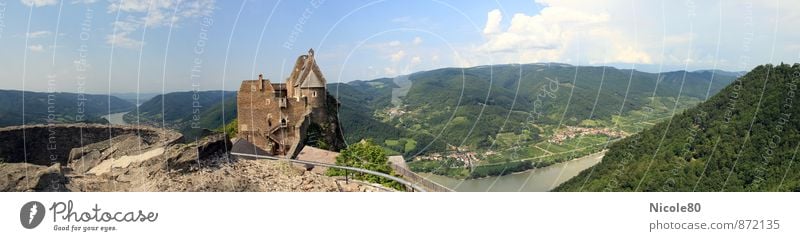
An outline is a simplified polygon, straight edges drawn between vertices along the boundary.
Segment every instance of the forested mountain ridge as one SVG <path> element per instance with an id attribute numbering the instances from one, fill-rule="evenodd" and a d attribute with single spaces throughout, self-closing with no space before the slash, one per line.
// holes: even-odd
<path id="1" fill-rule="evenodd" d="M 651 107 L 655 103 L 671 107 L 679 95 L 682 107 L 691 105 L 716 92 L 735 78 L 735 73 L 720 71 L 676 71 L 657 74 L 609 67 L 579 66 L 552 63 L 548 64 L 513 64 L 459 68 L 445 68 L 419 72 L 404 76 L 328 84 L 328 92 L 340 101 L 339 115 L 346 140 L 353 143 L 365 138 L 408 157 L 429 152 L 447 151 L 458 145 L 473 150 L 510 150 L 514 148 L 531 149 L 530 144 L 542 142 L 559 127 L 570 126 L 608 127 L 621 125 L 620 116 Z M 218 129 L 236 118 L 236 91 L 205 91 L 200 92 L 175 92 L 156 96 L 142 103 L 138 108 L 115 97 L 111 97 L 112 104 L 111 113 L 129 111 L 124 118 L 127 122 L 175 129 L 190 137 L 198 135 L 202 129 Z M 109 97 L 99 96 L 86 104 L 102 105 Z M 22 111 L 8 111 L 2 121 L 22 119 L 13 115 Z M 108 106 L 99 106 L 88 111 L 107 115 Z M 523 150 L 521 157 L 531 157 L 539 154 Z M 528 119 L 534 112 L 541 117 L 533 121 Z M 22 97 L 11 97 L 8 103 L 15 103 Z M 43 108 L 28 107 L 25 111 L 39 110 Z M 497 156 L 498 161 L 507 157 Z M 43 119 L 36 117 L 28 120 Z"/>
<path id="2" fill-rule="evenodd" d="M 24 115 L 26 124 L 39 124 L 48 123 L 50 118 L 55 123 L 89 122 L 96 123 L 107 123 L 101 116 L 113 113 L 128 111 L 135 107 L 133 104 L 113 96 L 103 95 L 68 93 L 63 92 L 51 93 L 26 91 L 12 90 L 0 90 L 0 127 L 5 126 L 22 125 L 23 113 Z"/>
<path id="3" fill-rule="evenodd" d="M 577 66 L 553 64 L 514 64 L 460 68 L 446 68 L 414 73 L 407 77 L 410 85 L 404 89 L 396 83 L 398 78 L 386 78 L 329 85 L 329 91 L 342 102 L 343 127 L 345 135 L 350 141 L 365 137 L 373 138 L 377 144 L 391 139 L 410 139 L 409 135 L 426 136 L 438 140 L 423 151 L 442 151 L 447 145 L 468 147 L 472 149 L 496 148 L 497 135 L 504 133 L 524 134 L 533 142 L 543 135 L 541 125 L 562 126 L 594 125 L 611 126 L 614 118 L 632 111 L 641 110 L 658 101 L 673 102 L 679 95 L 682 102 L 696 103 L 717 92 L 736 78 L 732 73 L 720 71 L 679 71 L 659 73 L 649 73 L 633 70 L 616 69 L 612 67 Z M 360 125 L 348 125 L 347 115 L 360 116 L 357 121 Z M 533 122 L 527 118 L 534 112 L 542 116 Z M 386 134 L 404 132 L 401 138 L 388 136 Z M 397 97 L 398 88 L 404 91 L 403 96 Z M 368 129 L 382 130 L 380 132 L 363 132 Z M 418 145 L 426 145 L 431 142 L 421 142 L 417 140 Z M 400 105 L 392 99 L 400 99 Z M 404 152 L 409 156 L 417 153 Z M 373 116 L 371 121 L 365 116 Z"/>
<path id="4" fill-rule="evenodd" d="M 767 65 L 758 66 L 744 76 L 738 79 L 708 100 L 675 116 L 671 121 L 662 122 L 649 129 L 612 144 L 601 163 L 585 171 L 557 188 L 558 191 L 783 191 L 800 191 L 800 166 L 793 165 L 800 137 L 800 104 L 795 103 L 797 87 L 800 82 L 800 64 L 789 65 L 783 64 L 777 66 Z"/>
<path id="5" fill-rule="evenodd" d="M 139 123 L 159 127 L 164 127 L 177 130 L 186 136 L 186 138 L 191 139 L 200 135 L 203 129 L 207 129 L 214 130 L 222 127 L 224 123 L 229 123 L 236 118 L 237 109 L 236 106 L 236 92 L 230 91 L 202 91 L 198 92 L 188 91 L 186 92 L 174 92 L 155 96 L 124 116 L 125 121 L 131 124 Z"/>

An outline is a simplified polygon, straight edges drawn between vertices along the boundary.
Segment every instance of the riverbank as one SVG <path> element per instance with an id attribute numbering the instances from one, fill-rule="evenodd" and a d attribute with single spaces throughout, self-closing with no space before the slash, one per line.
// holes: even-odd
<path id="1" fill-rule="evenodd" d="M 126 125 L 127 123 L 123 118 L 124 115 L 128 113 L 129 112 L 120 112 L 118 113 L 114 113 L 102 116 L 102 118 L 107 120 L 110 124 L 119 125 Z"/>
<path id="2" fill-rule="evenodd" d="M 549 191 L 577 175 L 582 171 L 590 168 L 600 162 L 605 154 L 605 150 L 571 160 L 554 164 L 544 167 L 532 169 L 507 175 L 464 180 L 428 173 L 419 173 L 419 175 L 457 191 L 473 192 L 494 191 Z"/>

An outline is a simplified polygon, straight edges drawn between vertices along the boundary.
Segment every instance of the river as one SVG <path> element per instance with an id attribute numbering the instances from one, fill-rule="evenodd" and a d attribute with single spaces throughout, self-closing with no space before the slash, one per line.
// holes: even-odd
<path id="1" fill-rule="evenodd" d="M 418 173 L 422 176 L 445 186 L 461 192 L 508 191 L 549 191 L 564 182 L 577 175 L 582 171 L 591 167 L 600 162 L 606 152 L 600 152 L 568 161 L 529 171 L 517 173 L 496 177 L 491 177 L 476 179 L 461 180 L 443 176 L 427 173 Z"/>
<path id="2" fill-rule="evenodd" d="M 128 124 L 124 121 L 123 117 L 127 112 L 120 112 L 118 113 L 114 113 L 107 115 L 101 117 L 109 121 L 110 124 L 119 125 L 124 125 Z"/>

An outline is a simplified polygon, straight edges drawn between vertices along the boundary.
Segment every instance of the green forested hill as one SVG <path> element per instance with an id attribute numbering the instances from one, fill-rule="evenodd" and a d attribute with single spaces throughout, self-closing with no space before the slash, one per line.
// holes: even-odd
<path id="1" fill-rule="evenodd" d="M 649 129 L 614 143 L 601 162 L 592 169 L 588 169 L 556 189 L 560 191 L 779 191 L 800 191 L 800 165 L 793 164 L 800 139 L 800 103 L 795 102 L 797 86 L 800 82 L 800 64 L 791 66 L 782 64 L 778 66 L 766 65 L 757 67 L 719 92 L 707 101 L 676 116 L 670 121 L 662 122 Z"/>
<path id="2" fill-rule="evenodd" d="M 711 71 L 649 73 L 605 67 L 590 67 L 559 64 L 515 64 L 461 68 L 447 68 L 421 72 L 395 78 L 385 78 L 328 84 L 328 92 L 341 102 L 338 113 L 345 139 L 351 143 L 364 139 L 371 139 L 396 154 L 411 156 L 428 152 L 443 152 L 450 146 L 465 146 L 472 150 L 494 150 L 503 152 L 518 145 L 523 148 L 521 158 L 539 155 L 530 145 L 543 141 L 541 136 L 551 134 L 558 125 L 590 125 L 601 127 L 630 124 L 618 117 L 655 105 L 671 109 L 680 93 L 680 108 L 696 103 L 730 83 L 736 77 L 725 73 L 712 76 Z M 225 92 L 225 101 L 221 91 L 199 92 L 200 113 L 194 113 L 192 92 L 177 92 L 155 97 L 139 106 L 139 116 L 142 123 L 176 129 L 190 137 L 200 130 L 190 127 L 194 115 L 200 116 L 200 128 L 215 129 L 221 128 L 223 117 L 227 124 L 236 117 L 236 92 Z M 136 111 L 124 116 L 129 123 L 136 123 Z M 529 119 L 534 113 L 538 116 L 535 120 Z M 221 110 L 225 105 L 224 118 Z"/>
<path id="3" fill-rule="evenodd" d="M 408 76 L 411 84 L 404 96 L 400 98 L 402 105 L 392 104 L 393 91 L 400 88 L 390 77 L 368 81 L 355 81 L 338 85 L 338 96 L 333 85 L 328 90 L 341 101 L 344 111 L 340 112 L 343 121 L 355 119 L 356 126 L 343 122 L 345 137 L 382 137 L 374 141 L 379 144 L 386 139 L 396 139 L 402 141 L 412 135 L 436 138 L 437 142 L 425 151 L 439 151 L 448 144 L 454 146 L 466 146 L 475 149 L 498 148 L 493 144 L 500 134 L 523 136 L 527 140 L 535 141 L 542 133 L 542 125 L 581 125 L 589 123 L 600 123 L 605 126 L 612 126 L 615 117 L 634 111 L 640 111 L 656 102 L 672 108 L 679 95 L 682 107 L 688 103 L 696 103 L 717 92 L 735 79 L 735 75 L 725 72 L 712 75 L 712 71 L 678 71 L 659 74 L 605 67 L 574 66 L 562 64 L 512 64 L 466 68 L 447 68 L 415 73 Z M 397 132 L 405 132 L 399 136 L 382 138 Z M 390 113 L 402 109 L 400 115 Z M 417 140 L 418 146 L 427 144 Z M 538 117 L 534 120 L 530 119 L 531 114 Z"/>
<path id="4" fill-rule="evenodd" d="M 47 123 L 49 114 L 54 114 L 54 120 L 59 123 L 84 122 L 96 122 L 105 123 L 106 121 L 100 117 L 112 113 L 129 111 L 135 107 L 133 104 L 113 96 L 101 95 L 66 93 L 62 92 L 56 93 L 47 93 L 26 91 L 23 98 L 23 91 L 13 90 L 0 90 L 0 123 L 0 127 L 4 126 L 21 125 L 24 112 L 26 124 L 36 124 Z M 51 96 L 51 101 L 48 101 L 48 96 Z M 25 109 L 23 113 L 23 99 Z"/>
<path id="5" fill-rule="evenodd" d="M 201 92 L 176 92 L 155 96 L 124 116 L 125 121 L 129 123 L 139 123 L 178 130 L 188 138 L 191 139 L 199 135 L 203 129 L 217 129 L 223 127 L 223 118 L 226 124 L 236 118 L 236 92 L 230 91 L 203 91 Z M 139 115 L 137 120 L 137 110 Z"/>
<path id="6" fill-rule="evenodd" d="M 391 91 L 394 86 L 391 79 L 381 79 L 373 82 L 355 81 L 344 84 L 328 84 L 328 92 L 337 98 L 340 103 L 338 112 L 345 140 L 349 143 L 356 143 L 363 139 L 370 139 L 377 143 L 384 143 L 388 140 L 401 139 L 405 142 L 409 140 L 424 144 L 410 146 L 407 151 L 403 142 L 403 148 L 395 151 L 402 153 L 414 154 L 427 150 L 442 150 L 446 148 L 443 141 L 435 141 L 432 135 L 424 133 L 418 133 L 394 126 L 390 123 L 384 123 L 374 116 L 376 109 L 382 109 L 389 105 L 391 98 Z"/>

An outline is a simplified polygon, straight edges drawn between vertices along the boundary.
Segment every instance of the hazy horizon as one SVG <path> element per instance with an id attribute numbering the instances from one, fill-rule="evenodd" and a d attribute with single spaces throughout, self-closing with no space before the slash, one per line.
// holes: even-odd
<path id="1" fill-rule="evenodd" d="M 739 70 L 709 69 L 692 69 L 686 70 L 682 69 L 666 70 L 659 72 L 648 71 L 640 69 L 631 69 L 636 71 L 655 74 L 660 73 L 683 71 L 691 72 L 700 71 L 721 71 L 733 73 L 747 72 L 749 70 Z M 525 65 L 548 64 L 565 64 L 572 65 L 567 63 L 547 62 L 535 62 L 533 63 L 510 63 L 487 65 L 477 65 L 463 68 L 471 68 L 508 65 Z M 102 95 L 122 95 L 135 94 L 138 92 L 132 91 L 119 91 L 115 89 L 115 91 L 107 92 L 98 92 L 88 91 L 83 93 L 87 94 Z M 144 94 L 154 94 L 158 95 L 162 94 L 178 92 L 185 92 L 196 91 L 188 87 L 188 89 L 176 89 L 161 91 L 143 91 L 137 93 Z M 607 65 L 573 65 L 574 67 L 578 67 L 579 72 L 581 67 L 608 67 L 623 70 L 632 70 L 629 68 Z M 233 92 L 238 91 L 239 87 L 238 85 L 232 87 L 229 89 L 204 89 L 196 90 L 201 92 L 208 91 L 222 91 Z M 349 83 L 355 81 L 368 81 L 385 78 L 395 78 L 403 75 L 398 75 L 394 76 L 386 76 L 369 79 L 355 79 L 340 83 Z M 421 70 L 407 74 L 412 74 L 420 72 L 430 71 L 449 68 L 462 68 L 462 67 L 443 66 L 438 68 Z M 26 89 L 25 91 L 33 92 L 48 93 L 48 90 L 36 90 Z M 0 90 L 11 90 L 22 91 L 22 89 L 6 89 L 0 88 Z M 270 79 L 273 83 L 283 83 L 283 80 L 277 81 Z M 56 93 L 60 92 L 69 93 L 74 93 L 76 92 L 62 91 L 57 91 Z M 340 82 L 334 82 L 329 84 L 335 84 Z M 780 63 L 771 63 L 774 65 Z"/>

